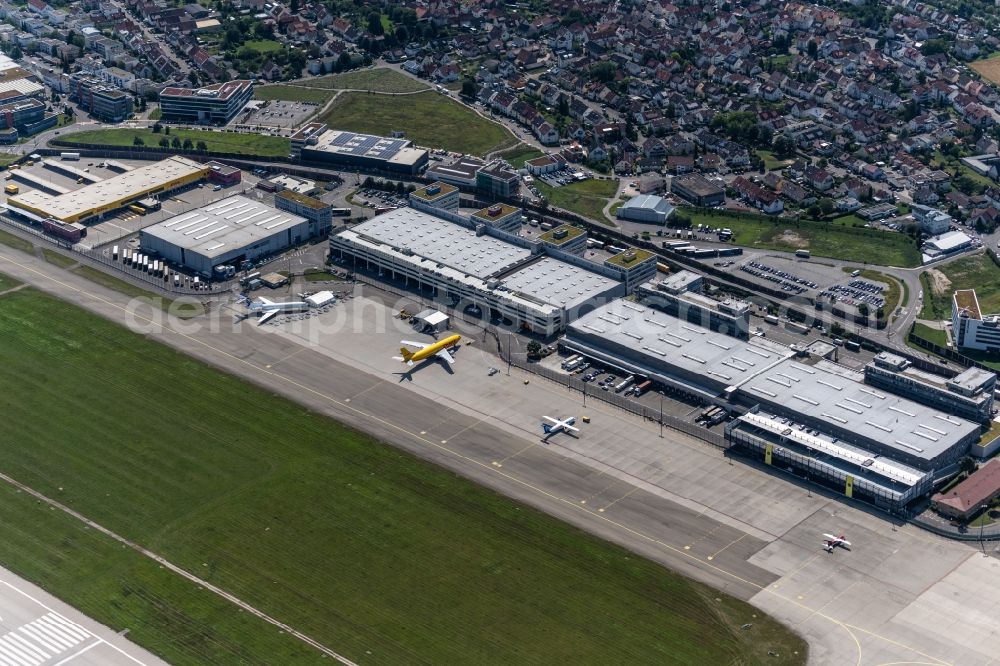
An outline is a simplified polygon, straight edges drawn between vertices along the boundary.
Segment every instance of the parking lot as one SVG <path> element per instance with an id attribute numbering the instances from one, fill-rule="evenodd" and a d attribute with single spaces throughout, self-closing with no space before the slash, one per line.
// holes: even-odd
<path id="1" fill-rule="evenodd" d="M 240 126 L 248 126 L 253 127 L 260 126 L 281 128 L 285 129 L 298 127 L 317 111 L 317 105 L 303 102 L 285 101 L 276 100 L 262 103 L 259 107 L 241 121 Z"/>

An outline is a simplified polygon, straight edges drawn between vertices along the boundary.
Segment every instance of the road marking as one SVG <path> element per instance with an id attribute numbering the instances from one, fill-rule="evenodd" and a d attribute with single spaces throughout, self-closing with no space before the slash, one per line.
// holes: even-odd
<path id="1" fill-rule="evenodd" d="M 732 541 L 728 544 L 711 555 L 707 557 L 708 560 L 712 560 L 725 550 L 734 545 L 740 541 L 748 535 L 742 534 L 737 538 Z"/>
<path id="2" fill-rule="evenodd" d="M 188 334 L 172 328 L 168 321 L 166 325 L 132 312 L 116 303 L 55 278 L 31 266 L 12 259 L 0 250 L 0 258 L 61 287 L 82 294 L 119 311 L 158 327 L 162 333 L 179 337 L 196 345 L 279 380 L 365 418 L 445 452 L 473 466 L 489 469 L 493 466 L 450 448 L 435 443 L 411 431 L 384 418 L 347 405 L 328 394 L 271 370 L 266 369 Z M 816 616 L 844 629 L 856 644 L 858 666 L 862 663 L 862 648 L 852 629 L 860 631 L 872 637 L 905 649 L 943 665 L 947 663 L 921 651 L 870 631 L 848 624 L 774 591 L 777 586 L 763 586 L 717 565 L 708 562 L 652 536 L 607 517 L 504 471 L 493 470 L 507 481 L 528 489 L 552 501 L 581 509 L 594 518 L 613 526 L 639 539 L 661 547 L 665 550 L 687 559 L 720 575 L 765 592 L 808 611 L 814 611 Z M 199 579 L 154 553 L 88 520 L 81 514 L 4 475 L 0 477 L 31 494 L 53 505 L 138 550 L 182 576 L 195 580 Z M 272 624 L 284 629 L 300 640 L 345 663 L 354 664 L 305 635 L 258 610 L 229 593 L 203 580 L 203 586 L 235 604 L 246 609 Z M 50 266 L 46 266 L 46 270 L 55 270 Z"/>

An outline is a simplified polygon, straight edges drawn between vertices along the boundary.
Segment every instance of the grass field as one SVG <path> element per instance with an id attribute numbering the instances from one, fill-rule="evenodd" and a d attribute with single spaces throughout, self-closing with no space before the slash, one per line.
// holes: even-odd
<path id="1" fill-rule="evenodd" d="M 545 197 L 550 205 L 574 212 L 594 221 L 604 224 L 611 224 L 603 214 L 603 209 L 610 198 L 614 196 L 617 190 L 617 180 L 610 180 L 589 179 L 584 181 L 576 182 L 556 188 L 552 187 L 541 181 L 536 181 L 537 188 Z"/>
<path id="2" fill-rule="evenodd" d="M 0 243 L 13 249 L 25 252 L 32 252 L 33 246 L 31 242 L 20 237 L 3 230 L 0 230 Z"/>
<path id="3" fill-rule="evenodd" d="M 173 300 L 165 298 L 101 271 L 85 265 L 70 270 L 97 284 L 135 298 L 149 299 L 152 303 L 156 304 L 164 310 L 182 319 L 187 319 L 204 314 L 204 307 L 199 303 L 186 300 Z"/>
<path id="4" fill-rule="evenodd" d="M 279 84 L 255 87 L 253 96 L 260 100 L 278 100 L 311 103 L 321 105 L 327 102 L 336 92 L 331 89 L 318 89 Z"/>
<path id="5" fill-rule="evenodd" d="M 259 53 L 266 54 L 277 52 L 282 50 L 282 46 L 279 42 L 272 40 L 256 40 L 254 41 L 248 41 L 244 42 L 241 48 L 244 47 L 252 49 Z"/>
<path id="6" fill-rule="evenodd" d="M 734 231 L 733 243 L 743 246 L 786 251 L 809 248 L 813 255 L 869 264 L 905 267 L 914 267 L 920 265 L 920 254 L 912 239 L 901 234 L 812 222 L 752 217 L 714 211 L 708 212 L 684 207 L 683 212 L 691 217 L 693 224 L 708 224 L 714 227 L 722 226 L 730 228 Z"/>
<path id="7" fill-rule="evenodd" d="M 916 321 L 914 328 L 914 334 L 929 341 L 933 342 L 941 347 L 948 347 L 947 333 L 943 329 L 935 328 Z"/>
<path id="8" fill-rule="evenodd" d="M 287 156 L 290 150 L 290 141 L 284 137 L 275 137 L 267 135 L 172 128 L 170 134 L 155 133 L 150 129 L 137 129 L 115 128 L 83 131 L 60 137 L 61 141 L 71 144 L 93 144 L 116 147 L 132 147 L 135 137 L 141 137 L 147 147 L 158 147 L 159 140 L 165 136 L 171 140 L 176 137 L 183 141 L 189 138 L 196 146 L 198 141 L 205 141 L 209 151 L 268 157 Z"/>
<path id="9" fill-rule="evenodd" d="M 409 95 L 402 99 L 390 98 L 384 95 L 350 92 L 341 94 L 319 120 L 339 129 L 383 135 L 396 131 L 405 132 L 406 138 L 421 146 L 436 148 L 476 155 L 482 155 L 517 143 L 517 139 L 504 127 L 480 116 L 451 98 L 432 92 Z"/>
<path id="10" fill-rule="evenodd" d="M 495 157 L 504 159 L 515 169 L 519 169 L 524 168 L 524 162 L 544 155 L 542 151 L 526 144 L 520 144 L 513 148 L 498 152 Z"/>
<path id="11" fill-rule="evenodd" d="M 361 90 L 384 93 L 406 93 L 417 92 L 430 89 L 429 85 L 394 70 L 385 68 L 375 68 L 347 72 L 322 77 L 300 80 L 295 82 L 317 88 Z"/>
<path id="12" fill-rule="evenodd" d="M 771 151 L 765 150 L 755 150 L 756 154 L 763 160 L 766 170 L 779 170 L 784 168 L 791 164 L 794 160 L 790 159 L 779 159 L 775 157 Z"/>
<path id="13" fill-rule="evenodd" d="M 806 645 L 758 610 L 410 456 L 37 291 L 23 290 L 0 297 L 0 391 L 5 397 L 5 436 L 0 441 L 0 470 L 142 544 L 362 663 L 530 663 L 803 664 Z M 0 562 L 116 629 L 128 626 L 130 639 L 154 649 L 174 664 L 239 663 L 326 663 L 269 627 L 74 522 L 5 486 L 0 486 Z"/>
<path id="14" fill-rule="evenodd" d="M 62 268 L 68 268 L 79 262 L 74 258 L 47 248 L 43 248 L 42 251 L 44 257 L 47 262 Z"/>
<path id="15" fill-rule="evenodd" d="M 21 283 L 14 279 L 6 275 L 0 274 L 0 292 L 5 291 L 18 286 Z"/>
<path id="16" fill-rule="evenodd" d="M 6 153 L 0 153 L 0 169 L 4 168 L 18 160 L 21 156 L 16 154 Z"/>
<path id="17" fill-rule="evenodd" d="M 309 282 L 337 281 L 341 281 L 341 278 L 327 271 L 315 269 L 307 269 L 303 274 L 304 279 Z"/>
<path id="18" fill-rule="evenodd" d="M 996 56 L 970 63 L 970 67 L 982 76 L 982 77 L 995 84 L 1000 85 L 1000 56 Z"/>
<path id="19" fill-rule="evenodd" d="M 944 275 L 951 285 L 943 292 L 934 288 L 933 280 L 922 278 L 924 286 L 924 305 L 919 318 L 931 320 L 949 318 L 951 313 L 951 298 L 953 290 L 966 289 L 975 289 L 982 313 L 989 314 L 1000 311 L 1000 270 L 985 253 L 959 259 L 932 270 L 938 271 Z"/>
<path id="20" fill-rule="evenodd" d="M 160 107 L 156 107 L 149 112 L 148 117 L 149 120 L 160 120 L 162 117 L 162 110 Z"/>

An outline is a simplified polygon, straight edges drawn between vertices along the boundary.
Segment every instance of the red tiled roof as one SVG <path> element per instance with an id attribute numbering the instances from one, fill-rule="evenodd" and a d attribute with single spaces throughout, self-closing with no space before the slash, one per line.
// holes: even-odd
<path id="1" fill-rule="evenodd" d="M 970 513 L 977 507 L 989 501 L 1000 491 L 1000 460 L 992 460 L 971 475 L 965 480 L 946 493 L 940 493 L 933 496 L 932 500 L 937 503 L 944 504 L 953 508 L 962 513 Z"/>

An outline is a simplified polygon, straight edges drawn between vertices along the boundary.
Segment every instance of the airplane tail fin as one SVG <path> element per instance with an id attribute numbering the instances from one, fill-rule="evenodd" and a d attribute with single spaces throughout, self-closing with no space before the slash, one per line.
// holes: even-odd
<path id="1" fill-rule="evenodd" d="M 410 363 L 413 356 L 413 352 L 406 348 L 401 348 L 400 351 L 403 361 Z"/>

